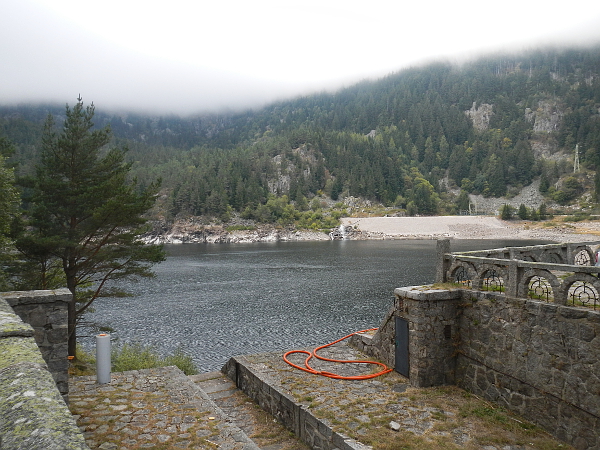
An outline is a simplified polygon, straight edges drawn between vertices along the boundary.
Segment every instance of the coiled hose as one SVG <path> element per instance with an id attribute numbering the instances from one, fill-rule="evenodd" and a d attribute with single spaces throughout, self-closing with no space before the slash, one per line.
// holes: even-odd
<path id="1" fill-rule="evenodd" d="M 320 356 L 316 353 L 320 350 L 335 344 L 348 338 L 356 334 L 377 330 L 377 327 L 365 330 L 357 331 L 328 344 L 317 347 L 311 352 L 306 350 L 294 350 L 286 352 L 283 357 L 284 361 L 288 364 L 296 368 L 306 372 L 335 379 L 350 380 L 364 380 L 374 378 L 392 371 L 393 369 L 380 362 L 364 360 L 342 360 L 332 359 Z M 354 376 L 344 376 L 330 372 L 317 370 L 311 367 L 309 363 L 310 359 L 314 357 L 321 360 L 340 363 L 369 364 L 377 365 L 382 367 L 382 370 L 376 373 Z M 305 368 L 289 361 L 288 356 L 295 353 L 303 353 L 308 355 L 304 363 Z"/>

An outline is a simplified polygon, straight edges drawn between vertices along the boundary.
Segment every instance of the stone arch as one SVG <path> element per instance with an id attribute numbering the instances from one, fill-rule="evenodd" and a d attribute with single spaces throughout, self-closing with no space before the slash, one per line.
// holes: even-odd
<path id="1" fill-rule="evenodd" d="M 590 247 L 586 245 L 582 245 L 576 247 L 572 252 L 572 260 L 574 265 L 584 265 L 592 266 L 595 264 L 594 257 L 594 253 Z"/>
<path id="2" fill-rule="evenodd" d="M 590 274 L 580 273 L 576 273 L 564 279 L 562 285 L 562 291 L 563 295 L 559 298 L 555 298 L 555 302 L 565 305 L 581 306 L 578 303 L 585 306 L 591 303 L 594 307 L 600 304 L 600 279 Z"/>
<path id="3" fill-rule="evenodd" d="M 549 250 L 544 250 L 541 255 L 539 261 L 540 262 L 550 263 L 555 264 L 567 264 L 567 262 L 561 253 L 555 249 L 551 249 Z"/>
<path id="4" fill-rule="evenodd" d="M 506 268 L 504 267 L 492 264 L 483 264 L 478 272 L 476 277 L 473 281 L 473 288 L 479 290 L 485 290 L 502 291 L 505 286 L 505 282 L 508 278 L 508 274 Z"/>
<path id="5" fill-rule="evenodd" d="M 550 301 L 550 293 L 552 296 L 554 302 L 554 299 L 562 298 L 562 293 L 561 284 L 555 275 L 553 275 L 550 271 L 542 269 L 530 269 L 525 272 L 518 285 L 518 297 L 525 298 L 535 298 L 530 296 L 529 293 L 530 282 L 536 278 L 544 280 L 547 287 L 543 288 L 541 284 L 540 287 L 544 292 L 538 292 L 539 297 L 538 299 L 546 301 Z"/>
<path id="6" fill-rule="evenodd" d="M 447 278 L 449 282 L 462 284 L 471 288 L 473 281 L 477 276 L 477 271 L 472 263 L 461 261 L 455 261 L 448 270 L 447 274 Z"/>
<path id="7" fill-rule="evenodd" d="M 516 259 L 519 259 L 524 261 L 533 262 L 538 262 L 536 256 L 533 252 L 528 251 L 526 252 L 522 252 L 520 253 L 518 258 L 514 258 Z"/>

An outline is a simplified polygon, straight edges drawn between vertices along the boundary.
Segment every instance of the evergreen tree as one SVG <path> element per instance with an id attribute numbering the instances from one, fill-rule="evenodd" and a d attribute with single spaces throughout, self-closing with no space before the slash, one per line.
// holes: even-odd
<path id="1" fill-rule="evenodd" d="M 550 184 L 548 178 L 545 171 L 543 171 L 540 178 L 539 191 L 540 193 L 545 194 L 547 193 L 550 186 Z"/>
<path id="2" fill-rule="evenodd" d="M 18 192 L 14 184 L 14 173 L 13 169 L 6 166 L 5 157 L 11 153 L 12 147 L 9 141 L 4 138 L 0 138 L 0 292 L 9 289 L 8 278 L 4 270 L 6 265 L 12 258 L 14 252 L 13 243 L 9 236 L 12 223 L 18 210 L 19 200 Z"/>
<path id="3" fill-rule="evenodd" d="M 414 185 L 412 195 L 412 201 L 416 207 L 419 214 L 426 215 L 434 215 L 438 213 L 439 203 L 439 198 L 431 184 L 425 179 L 419 176 L 413 180 Z"/>
<path id="4" fill-rule="evenodd" d="M 513 216 L 513 207 L 505 203 L 501 209 L 501 219 L 504 220 L 511 220 Z"/>
<path id="5" fill-rule="evenodd" d="M 468 194 L 465 190 L 461 190 L 461 191 L 457 200 L 457 207 L 460 213 L 462 211 L 467 211 L 469 210 L 470 200 Z"/>
<path id="6" fill-rule="evenodd" d="M 45 125 L 40 164 L 36 167 L 30 221 L 27 233 L 21 236 L 20 242 L 30 246 L 39 243 L 47 259 L 58 260 L 63 269 L 66 285 L 73 295 L 68 308 L 69 354 L 75 355 L 77 321 L 98 297 L 112 294 L 106 287 L 107 281 L 133 277 L 151 277 L 151 265 L 165 259 L 161 246 L 143 244 L 138 237 L 146 230 L 146 220 L 143 216 L 154 204 L 158 183 L 151 184 L 147 189 L 136 189 L 136 182 L 128 180 L 130 165 L 124 162 L 125 149 L 116 148 L 106 149 L 112 133 L 108 127 L 93 131 L 94 105 L 85 107 L 79 97 L 74 109 L 66 108 L 66 119 L 60 132 L 56 131 L 53 117 L 49 115 Z"/>
<path id="7" fill-rule="evenodd" d="M 546 220 L 547 216 L 548 216 L 547 205 L 544 203 L 542 203 L 539 208 L 538 215 L 539 220 Z"/>
<path id="8" fill-rule="evenodd" d="M 523 204 L 522 203 L 519 207 L 517 215 L 521 220 L 525 220 L 529 218 L 529 213 L 527 207 Z"/>
<path id="9" fill-rule="evenodd" d="M 538 221 L 539 219 L 538 211 L 534 208 L 532 208 L 531 212 L 530 217 L 532 221 Z"/>

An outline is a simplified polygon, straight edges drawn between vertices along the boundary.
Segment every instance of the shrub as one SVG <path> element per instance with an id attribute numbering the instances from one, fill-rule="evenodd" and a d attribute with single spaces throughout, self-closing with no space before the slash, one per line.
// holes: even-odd
<path id="1" fill-rule="evenodd" d="M 183 350 L 179 348 L 175 350 L 174 354 L 162 358 L 159 354 L 153 347 L 143 346 L 137 342 L 133 344 L 125 344 L 121 347 L 113 348 L 111 352 L 111 371 L 118 372 L 175 365 L 187 375 L 196 374 L 198 371 L 190 356 L 184 354 Z M 95 358 L 92 352 L 87 352 L 78 346 L 77 353 L 77 364 L 87 366 L 88 374 L 95 372 Z M 85 373 L 78 372 L 73 375 L 82 375 Z"/>
<path id="2" fill-rule="evenodd" d="M 174 354 L 163 358 L 159 354 L 155 348 L 137 343 L 129 344 L 125 343 L 124 345 L 111 351 L 111 366 L 113 371 L 118 372 L 168 366 L 175 365 L 187 375 L 196 374 L 198 371 L 190 356 L 186 355 L 181 348 L 177 348 Z"/>

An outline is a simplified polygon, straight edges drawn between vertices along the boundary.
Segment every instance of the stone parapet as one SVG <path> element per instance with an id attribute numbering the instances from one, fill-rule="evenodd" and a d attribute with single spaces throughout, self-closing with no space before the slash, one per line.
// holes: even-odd
<path id="1" fill-rule="evenodd" d="M 500 294 L 465 292 L 464 302 L 457 320 L 460 336 L 456 354 L 456 385 L 486 398 L 531 420 L 548 430 L 555 436 L 579 449 L 600 448 L 600 321 L 600 312 L 532 300 L 508 298 Z"/>
<path id="2" fill-rule="evenodd" d="M 0 299 L 0 448 L 15 450 L 43 449 L 48 450 L 88 450 L 83 437 L 64 401 L 34 339 L 35 331 L 31 326 L 25 323 L 17 316 L 4 298 Z"/>
<path id="3" fill-rule="evenodd" d="M 56 290 L 18 291 L 1 293 L 0 296 L 24 322 L 30 325 L 33 331 L 33 336 L 37 345 L 60 392 L 67 402 L 69 389 L 68 377 L 68 303 L 72 296 L 68 289 L 59 289 Z"/>

